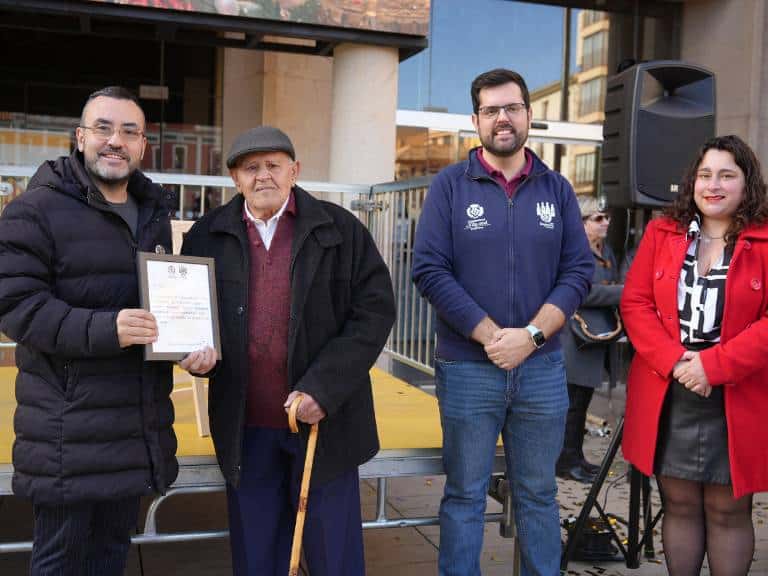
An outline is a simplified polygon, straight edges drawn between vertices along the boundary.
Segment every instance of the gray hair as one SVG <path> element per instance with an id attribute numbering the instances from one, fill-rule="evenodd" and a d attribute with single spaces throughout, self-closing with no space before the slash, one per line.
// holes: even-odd
<path id="1" fill-rule="evenodd" d="M 578 195 L 577 198 L 582 218 L 586 218 L 592 215 L 603 211 L 596 197 L 592 195 L 582 194 L 584 195 Z"/>

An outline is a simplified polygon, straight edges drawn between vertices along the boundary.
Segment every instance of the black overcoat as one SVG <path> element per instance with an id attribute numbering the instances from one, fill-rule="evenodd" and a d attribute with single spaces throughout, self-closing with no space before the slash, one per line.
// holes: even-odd
<path id="1" fill-rule="evenodd" d="M 577 312 L 590 319 L 600 321 L 595 325 L 601 330 L 609 331 L 614 329 L 617 325 L 615 316 L 623 288 L 623 284 L 619 284 L 620 278 L 613 250 L 605 243 L 601 255 L 593 254 L 595 265 L 590 291 Z M 615 361 L 615 355 L 610 353 L 617 344 L 592 344 L 584 347 L 571 329 L 570 319 L 563 328 L 560 335 L 566 366 L 567 382 L 586 387 L 597 388 L 601 386 L 605 372 L 609 368 L 614 371 L 614 378 L 619 367 L 610 364 Z"/>
<path id="2" fill-rule="evenodd" d="M 390 275 L 368 231 L 355 216 L 340 206 L 314 198 L 299 187 L 294 186 L 296 216 L 291 258 L 291 299 L 288 338 L 288 380 L 290 389 L 302 391 L 312 396 L 328 414 L 320 423 L 317 449 L 313 472 L 313 482 L 324 482 L 369 460 L 379 449 L 369 371 L 383 348 L 394 320 L 395 310 Z M 185 237 L 182 253 L 215 258 L 219 300 L 223 357 L 212 376 L 209 387 L 209 411 L 211 432 L 222 473 L 231 485 L 239 485 L 249 363 L 247 351 L 249 286 L 249 254 L 247 233 L 243 216 L 243 196 L 239 193 L 227 204 L 209 213 L 196 223 Z M 302 426 L 302 437 L 306 443 L 308 427 Z"/>

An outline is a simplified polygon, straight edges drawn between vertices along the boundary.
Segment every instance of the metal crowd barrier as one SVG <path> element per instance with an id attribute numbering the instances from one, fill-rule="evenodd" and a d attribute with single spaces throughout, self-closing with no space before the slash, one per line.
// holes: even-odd
<path id="1" fill-rule="evenodd" d="M 418 293 L 410 279 L 416 225 L 431 178 L 424 177 L 416 179 L 372 186 L 352 185 L 313 181 L 299 181 L 300 186 L 317 197 L 334 202 L 351 210 L 368 227 L 391 273 L 397 306 L 397 319 L 385 348 L 392 358 L 433 375 L 433 357 L 435 346 L 435 317 L 431 306 Z M 179 199 L 177 215 L 180 220 L 194 220 L 212 208 L 228 201 L 236 191 L 230 177 L 147 172 L 147 176 L 154 181 L 175 191 Z M 26 189 L 29 180 L 36 170 L 34 166 L 0 165 L 0 182 L 9 185 L 13 192 L 0 198 L 0 213 L 9 200 Z M 187 204 L 191 196 L 200 202 L 192 208 Z"/>
<path id="2" fill-rule="evenodd" d="M 413 247 L 416 225 L 432 177 L 422 177 L 415 179 L 372 186 L 368 194 L 356 206 L 373 237 L 391 273 L 396 301 L 397 311 L 396 320 L 385 349 L 395 359 L 431 375 L 435 372 L 433 359 L 436 340 L 435 325 L 435 314 L 430 304 L 419 294 L 411 280 L 411 270 L 413 262 Z"/>
<path id="3" fill-rule="evenodd" d="M 177 220 L 195 220 L 214 207 L 224 204 L 235 194 L 235 188 L 231 178 L 224 176 L 212 176 L 168 173 L 145 172 L 147 176 L 155 182 L 175 192 L 179 200 L 177 214 Z M 348 207 L 354 198 L 369 193 L 369 186 L 351 185 L 313 181 L 298 181 L 300 186 L 317 197 L 330 200 Z M 0 181 L 3 185 L 0 196 L 0 212 L 10 200 L 26 190 L 29 181 L 38 168 L 33 166 L 0 165 Z"/>
<path id="4" fill-rule="evenodd" d="M 359 469 L 360 479 L 377 479 L 376 518 L 362 522 L 363 529 L 404 528 L 439 525 L 439 518 L 435 516 L 392 518 L 388 517 L 386 509 L 389 478 L 397 477 L 443 475 L 440 449 L 412 449 L 414 450 L 383 451 Z M 154 498 L 148 508 L 142 531 L 132 537 L 133 544 L 152 544 L 229 538 L 229 530 L 207 530 L 164 532 L 158 528 L 157 517 L 160 507 L 173 496 L 222 492 L 226 487 L 214 456 L 179 458 L 179 477 L 165 494 Z M 514 523 L 510 498 L 506 497 L 502 502 L 505 511 L 485 514 L 485 523 L 500 523 L 502 534 L 506 537 L 514 538 Z M 32 551 L 32 541 L 0 542 L 0 554 Z M 10 478 L 13 470 L 0 468 L 0 498 L 10 496 Z M 498 473 L 504 469 L 504 455 L 498 452 L 493 470 Z"/>

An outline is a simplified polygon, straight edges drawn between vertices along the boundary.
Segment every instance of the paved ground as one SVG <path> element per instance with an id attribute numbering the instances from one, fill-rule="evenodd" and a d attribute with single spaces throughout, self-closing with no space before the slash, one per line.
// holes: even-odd
<path id="1" fill-rule="evenodd" d="M 439 528 L 435 527 L 368 530 L 365 534 L 366 559 L 368 576 L 425 576 L 438 573 L 436 566 L 439 541 Z M 181 543 L 132 547 L 126 574 L 130 576 L 164 576 L 178 574 L 189 576 L 222 576 L 230 573 L 228 541 L 211 541 L 202 543 Z M 226 506 L 221 493 L 191 498 L 179 497 L 161 507 L 160 526 L 169 529 L 208 529 L 226 526 Z M 443 479 L 439 477 L 396 479 L 390 483 L 388 514 L 393 517 L 436 514 L 442 490 Z M 613 576 L 619 575 L 658 576 L 666 574 L 659 535 L 654 539 L 655 559 L 645 559 L 638 570 L 629 570 L 619 561 L 594 563 L 571 562 L 568 575 Z M 490 576 L 512 574 L 513 541 L 499 537 L 498 525 L 488 524 L 485 530 L 485 542 L 482 555 L 483 575 Z M 30 535 L 30 511 L 27 505 L 9 497 L 0 503 L 0 540 L 18 539 Z M 627 515 L 629 487 L 623 476 L 626 467 L 619 455 L 599 500 L 609 512 L 622 516 Z M 751 575 L 768 575 L 768 494 L 756 497 L 754 514 L 757 540 L 757 547 Z M 561 481 L 559 485 L 562 518 L 577 514 L 589 488 L 577 483 Z M 22 576 L 28 573 L 28 554 L 15 554 L 0 557 L 0 576 Z M 614 421 L 613 414 L 620 412 L 623 402 L 619 393 L 610 404 L 604 393 L 593 400 L 591 412 Z M 363 513 L 368 520 L 375 516 L 375 483 L 366 481 L 362 486 Z M 610 438 L 587 437 L 586 447 L 589 459 L 600 461 Z M 499 504 L 489 500 L 489 509 L 500 510 Z"/>
<path id="2" fill-rule="evenodd" d="M 423 576 L 437 573 L 436 562 L 440 531 L 436 526 L 426 528 L 369 531 L 366 535 L 366 550 L 369 576 Z M 390 488 L 389 504 L 393 510 L 405 515 L 430 515 L 437 512 L 443 484 L 442 477 L 428 478 L 396 479 Z M 607 562 L 570 562 L 567 575 L 614 576 L 620 575 L 659 576 L 666 574 L 661 543 L 660 530 L 656 530 L 654 541 L 655 558 L 642 558 L 640 569 L 629 569 L 619 560 Z M 498 525 L 487 524 L 485 531 L 485 540 L 482 557 L 483 575 L 490 576 L 512 574 L 513 547 L 510 540 L 499 536 Z M 627 467 L 619 452 L 598 500 L 608 512 L 626 518 L 628 513 L 629 487 L 625 474 Z M 768 493 L 755 498 L 756 552 L 750 575 L 768 575 Z M 559 480 L 559 500 L 561 504 L 561 518 L 577 516 L 586 497 L 589 487 L 576 482 Z M 610 403 L 606 394 L 595 396 L 590 412 L 609 420 L 613 431 L 616 419 L 614 415 L 623 411 L 623 396 L 619 390 Z M 585 445 L 585 452 L 591 461 L 600 463 L 611 438 L 588 436 Z M 658 511 L 659 503 L 654 483 L 653 509 Z M 367 495 L 373 501 L 375 490 L 375 485 L 368 488 Z M 489 509 L 500 510 L 500 506 L 489 499 Z M 626 532 L 619 522 L 617 529 L 625 538 Z M 701 574 L 709 576 L 709 571 L 705 568 Z"/>

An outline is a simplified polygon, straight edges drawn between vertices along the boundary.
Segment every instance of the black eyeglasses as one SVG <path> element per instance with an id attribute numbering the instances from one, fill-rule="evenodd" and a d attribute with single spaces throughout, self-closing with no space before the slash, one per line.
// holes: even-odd
<path id="1" fill-rule="evenodd" d="M 604 221 L 609 223 L 611 219 L 610 215 L 604 214 L 597 214 L 587 217 L 583 219 L 586 220 L 597 223 L 601 223 Z"/>
<path id="2" fill-rule="evenodd" d="M 484 106 L 478 108 L 478 114 L 482 117 L 488 119 L 493 119 L 497 118 L 502 110 L 503 110 L 508 117 L 513 117 L 523 112 L 527 108 L 525 103 L 516 102 L 500 106 Z"/>
<path id="3" fill-rule="evenodd" d="M 79 126 L 83 129 L 92 131 L 95 136 L 100 139 L 107 140 L 111 138 L 114 134 L 117 131 L 122 138 L 128 142 L 136 142 L 143 136 L 143 132 L 138 127 L 132 126 L 121 126 L 117 128 L 109 124 L 99 124 L 92 126 Z"/>

